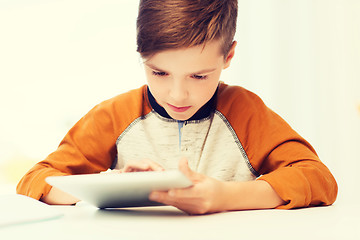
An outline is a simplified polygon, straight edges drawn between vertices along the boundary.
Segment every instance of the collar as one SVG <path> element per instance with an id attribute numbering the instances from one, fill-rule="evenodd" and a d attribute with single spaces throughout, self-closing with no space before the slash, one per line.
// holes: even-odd
<path id="1" fill-rule="evenodd" d="M 215 102 L 217 93 L 217 89 L 211 99 L 196 112 L 192 117 L 185 121 L 200 120 L 208 117 L 214 112 L 215 108 Z M 172 119 L 173 119 L 166 111 L 163 107 L 158 104 L 153 96 L 150 91 L 148 87 L 147 86 L 148 97 L 151 107 L 160 115 L 165 118 Z"/>

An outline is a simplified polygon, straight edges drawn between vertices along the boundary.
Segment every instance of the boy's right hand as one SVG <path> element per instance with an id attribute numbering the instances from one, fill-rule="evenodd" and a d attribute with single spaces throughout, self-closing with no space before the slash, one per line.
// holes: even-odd
<path id="1" fill-rule="evenodd" d="M 100 172 L 103 174 L 124 173 L 122 172 L 135 172 L 154 171 L 163 171 L 165 170 L 162 166 L 155 162 L 150 160 L 144 159 L 146 160 L 136 161 L 130 161 L 121 169 L 115 169 L 110 171 Z"/>
<path id="2" fill-rule="evenodd" d="M 121 172 L 132 172 L 151 171 L 163 171 L 165 170 L 162 166 L 155 162 L 147 159 L 139 161 L 129 161 L 121 170 Z"/>

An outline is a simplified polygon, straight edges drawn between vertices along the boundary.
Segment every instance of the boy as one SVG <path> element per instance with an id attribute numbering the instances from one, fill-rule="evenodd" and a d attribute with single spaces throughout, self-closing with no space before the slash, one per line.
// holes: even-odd
<path id="1" fill-rule="evenodd" d="M 22 179 L 17 188 L 18 193 L 30 196 L 50 204 L 74 204 L 78 200 L 45 183 L 46 176 L 92 173 L 99 173 L 110 168 L 118 172 L 141 171 L 159 171 L 178 168 L 193 181 L 194 186 L 184 189 L 174 189 L 167 192 L 154 192 L 148 197 L 152 200 L 171 205 L 191 214 L 201 214 L 231 210 L 277 208 L 293 208 L 333 204 L 337 194 L 337 184 L 331 173 L 318 158 L 313 148 L 277 115 L 265 106 L 258 96 L 240 87 L 230 86 L 218 81 L 222 70 L 228 68 L 234 55 L 236 43 L 233 39 L 236 27 L 237 0 L 141 0 L 137 24 L 137 50 L 143 59 L 148 85 L 121 95 L 97 105 L 68 132 L 56 151 L 32 168 Z"/>

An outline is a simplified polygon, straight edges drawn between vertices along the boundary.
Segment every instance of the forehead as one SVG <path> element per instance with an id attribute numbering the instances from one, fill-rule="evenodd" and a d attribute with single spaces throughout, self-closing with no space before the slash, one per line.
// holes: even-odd
<path id="1" fill-rule="evenodd" d="M 205 45 L 198 45 L 193 47 L 185 48 L 173 49 L 161 51 L 144 60 L 145 65 L 158 68 L 158 70 L 167 70 L 169 71 L 174 69 L 185 68 L 189 71 L 193 70 L 196 71 L 200 69 L 209 67 L 216 68 L 219 64 L 223 63 L 224 58 L 222 54 L 221 49 L 220 41 L 216 40 L 209 42 Z"/>

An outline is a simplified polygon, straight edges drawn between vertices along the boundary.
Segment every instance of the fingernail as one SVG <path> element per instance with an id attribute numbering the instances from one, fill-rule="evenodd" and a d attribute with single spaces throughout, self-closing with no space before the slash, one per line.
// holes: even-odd
<path id="1" fill-rule="evenodd" d="M 169 190 L 168 193 L 169 196 L 174 197 L 175 195 L 175 191 L 173 190 Z"/>
<path id="2" fill-rule="evenodd" d="M 149 199 L 152 200 L 157 200 L 159 197 L 160 196 L 156 193 L 152 193 L 149 195 Z"/>

